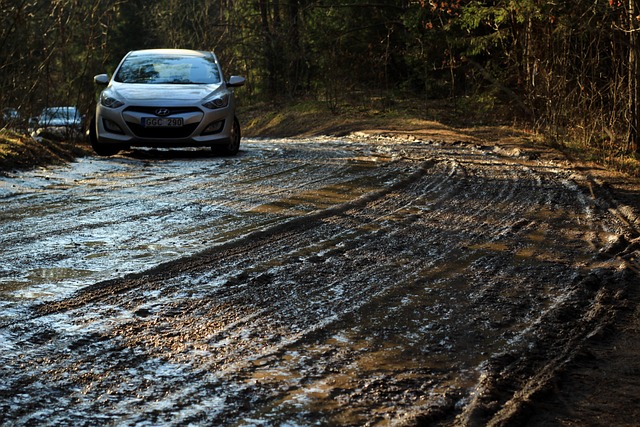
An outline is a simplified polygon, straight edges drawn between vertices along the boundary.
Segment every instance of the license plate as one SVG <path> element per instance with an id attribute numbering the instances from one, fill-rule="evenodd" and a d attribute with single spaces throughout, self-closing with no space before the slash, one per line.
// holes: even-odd
<path id="1" fill-rule="evenodd" d="M 143 127 L 183 127 L 183 118 L 164 118 L 148 117 L 144 117 L 141 122 Z"/>

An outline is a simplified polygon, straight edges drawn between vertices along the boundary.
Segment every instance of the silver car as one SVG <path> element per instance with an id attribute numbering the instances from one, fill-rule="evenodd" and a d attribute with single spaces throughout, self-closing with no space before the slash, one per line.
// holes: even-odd
<path id="1" fill-rule="evenodd" d="M 94 82 L 107 86 L 101 93 L 96 109 L 96 113 L 89 130 L 92 146 L 98 155 L 112 155 L 131 146 L 160 147 L 209 147 L 227 155 L 236 155 L 239 149 L 241 136 L 239 123 L 235 113 L 234 87 L 243 86 L 245 78 L 233 76 L 225 80 L 215 53 L 180 49 L 154 49 L 129 52 L 121 61 L 110 80 L 107 74 L 95 75 Z"/>
<path id="2" fill-rule="evenodd" d="M 44 129 L 59 129 L 67 131 L 80 131 L 82 127 L 82 118 L 77 108 L 72 106 L 63 106 L 59 107 L 52 107 L 44 108 L 41 114 L 37 118 L 37 127 Z"/>

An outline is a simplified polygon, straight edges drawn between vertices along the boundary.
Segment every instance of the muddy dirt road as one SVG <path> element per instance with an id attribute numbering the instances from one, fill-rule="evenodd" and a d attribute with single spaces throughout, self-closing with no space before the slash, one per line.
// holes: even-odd
<path id="1" fill-rule="evenodd" d="M 638 281 L 638 220 L 636 211 L 617 199 L 607 187 L 570 167 L 561 156 L 541 150 L 507 150 L 471 143 L 444 144 L 427 141 L 317 138 L 289 140 L 246 140 L 238 158 L 215 157 L 203 152 L 132 151 L 113 158 L 86 158 L 68 166 L 0 178 L 0 425 L 262 426 L 351 425 L 463 425 L 508 424 L 526 420 L 570 364 L 582 357 L 589 341 L 602 336 L 628 302 L 631 290 Z M 557 422 L 552 412 L 537 422 Z"/>

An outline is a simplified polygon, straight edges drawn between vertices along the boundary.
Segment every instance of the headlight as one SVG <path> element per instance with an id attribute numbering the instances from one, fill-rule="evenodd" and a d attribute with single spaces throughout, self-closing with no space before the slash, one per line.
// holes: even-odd
<path id="1" fill-rule="evenodd" d="M 212 109 L 217 109 L 226 107 L 229 103 L 229 96 L 228 94 L 224 94 L 216 97 L 207 102 L 203 104 L 202 105 L 207 108 Z"/>
<path id="2" fill-rule="evenodd" d="M 104 93 L 102 93 L 100 98 L 100 102 L 102 106 L 104 106 L 108 108 L 118 108 L 124 105 L 124 103 L 119 100 Z"/>

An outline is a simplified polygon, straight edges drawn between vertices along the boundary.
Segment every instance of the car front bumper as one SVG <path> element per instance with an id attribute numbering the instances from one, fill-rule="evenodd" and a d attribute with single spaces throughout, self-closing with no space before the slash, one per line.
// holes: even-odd
<path id="1" fill-rule="evenodd" d="M 214 110 L 207 110 L 203 108 L 191 106 L 177 106 L 167 107 L 172 113 L 162 118 L 181 118 L 184 126 L 178 127 L 143 127 L 143 118 L 152 117 L 157 117 L 153 112 L 161 107 L 155 106 L 138 107 L 130 106 L 125 106 L 115 109 L 98 106 L 96 110 L 96 120 L 97 142 L 101 144 L 111 144 L 123 146 L 174 147 L 202 147 L 228 144 L 231 138 L 234 116 L 234 108 L 230 105 L 226 107 Z"/>

